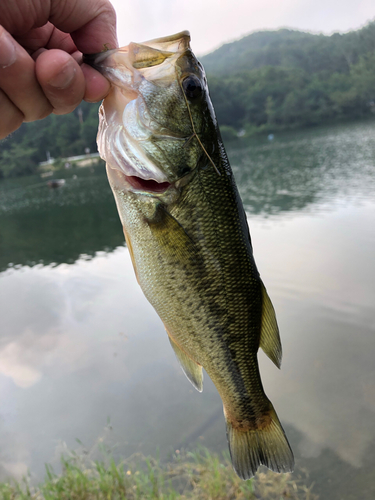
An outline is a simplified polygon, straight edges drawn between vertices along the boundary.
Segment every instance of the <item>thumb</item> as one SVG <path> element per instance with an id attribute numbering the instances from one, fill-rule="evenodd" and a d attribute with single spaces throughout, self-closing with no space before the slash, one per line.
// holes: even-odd
<path id="1" fill-rule="evenodd" d="M 51 0 L 51 9 L 50 22 L 61 30 L 70 34 L 78 50 L 84 53 L 93 53 L 102 51 L 105 46 L 109 48 L 116 48 L 118 45 L 116 34 L 116 13 L 111 3 L 107 0 Z"/>

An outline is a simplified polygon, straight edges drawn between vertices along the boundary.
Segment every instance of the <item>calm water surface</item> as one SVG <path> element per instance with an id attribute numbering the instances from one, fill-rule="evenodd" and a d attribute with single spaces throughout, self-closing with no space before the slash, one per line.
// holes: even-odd
<path id="1" fill-rule="evenodd" d="M 137 285 L 103 167 L 64 173 L 66 185 L 52 192 L 39 177 L 0 182 L 0 477 L 23 475 L 28 469 L 38 478 L 43 478 L 44 462 L 57 464 L 64 447 L 77 448 L 76 437 L 90 450 L 104 437 L 109 445 L 116 444 L 115 456 L 126 456 L 136 451 L 155 454 L 159 448 L 162 458 L 182 446 L 189 447 L 202 443 L 216 451 L 227 449 L 221 401 L 207 375 L 203 394 L 194 391 L 178 366 L 161 322 Z M 297 469 L 306 468 L 322 499 L 375 499 L 375 448 L 375 140 L 375 125 L 370 123 L 280 135 L 271 143 L 264 139 L 232 146 L 228 152 L 249 219 L 256 261 L 277 312 L 284 349 L 283 369 L 279 372 L 263 354 L 259 354 L 265 390 L 275 405 L 295 452 Z M 109 417 L 113 430 L 105 430 Z"/>

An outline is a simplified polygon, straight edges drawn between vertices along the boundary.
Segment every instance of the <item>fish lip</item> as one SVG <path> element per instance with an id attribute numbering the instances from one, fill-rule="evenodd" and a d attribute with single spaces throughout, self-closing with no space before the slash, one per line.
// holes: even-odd
<path id="1" fill-rule="evenodd" d="M 111 170 L 117 171 L 119 176 L 121 176 L 126 183 L 127 187 L 132 190 L 141 185 L 147 186 L 148 182 L 150 189 L 153 184 L 158 185 L 167 185 L 167 189 L 168 188 L 175 183 L 166 177 L 167 176 L 161 175 L 159 178 L 151 172 L 149 171 L 141 171 L 137 169 L 126 161 L 121 162 L 119 165 L 117 161 L 115 166 L 111 166 L 111 161 L 105 159 L 106 163 Z M 156 188 L 155 192 L 160 192 L 160 190 Z M 131 180 L 134 179 L 134 182 Z"/>
<path id="2" fill-rule="evenodd" d="M 178 33 L 145 41 L 140 44 L 152 48 L 156 48 L 159 50 L 167 49 L 173 52 L 181 52 L 189 48 L 190 48 L 190 33 L 187 29 Z M 129 51 L 130 43 L 128 46 L 124 47 L 105 50 L 101 52 L 92 54 L 83 54 L 82 58 L 82 62 L 91 66 L 102 73 L 99 63 L 103 62 L 108 57 L 119 50 L 125 52 Z"/>
<path id="3" fill-rule="evenodd" d="M 140 163 L 133 161 L 132 151 L 136 141 L 140 143 L 144 140 L 149 140 L 147 136 L 164 137 L 170 140 L 187 142 L 189 138 L 174 132 L 162 126 L 147 108 L 142 93 L 138 91 L 138 85 L 133 85 L 134 75 L 143 78 L 142 74 L 132 62 L 130 54 L 133 54 L 135 44 L 130 44 L 125 47 L 108 50 L 94 54 L 83 54 L 81 61 L 97 70 L 106 77 L 116 89 L 124 95 L 126 102 L 123 114 L 124 120 L 126 108 L 133 100 L 136 107 L 140 125 L 144 130 L 144 138 L 134 136 L 132 132 L 126 133 L 122 127 L 111 131 L 116 134 L 113 141 L 118 146 L 109 152 L 105 139 L 106 133 L 101 134 L 101 129 L 99 125 L 98 144 L 101 155 L 111 170 L 117 170 L 122 178 L 126 189 L 131 191 L 153 193 L 163 193 L 169 190 L 179 190 L 183 182 L 179 179 L 172 178 L 159 164 L 150 165 L 147 153 L 143 152 Z M 190 37 L 189 32 L 185 31 L 174 35 L 150 40 L 141 44 L 153 49 L 170 51 L 175 54 L 181 53 L 189 47 Z M 120 66 L 124 65 L 124 74 L 128 74 L 129 78 L 119 78 L 114 72 L 117 60 L 110 57 L 117 54 L 120 58 Z M 103 101 L 102 115 L 105 122 L 105 101 Z M 145 106 L 145 110 L 140 109 Z M 126 153 L 130 151 L 130 155 Z"/>
<path id="4" fill-rule="evenodd" d="M 122 125 L 109 129 L 105 109 L 105 103 L 102 104 L 98 138 L 98 145 L 101 158 L 109 165 L 112 170 L 119 170 L 125 177 L 139 178 L 141 182 L 131 183 L 126 181 L 126 189 L 140 191 L 135 188 L 141 186 L 143 181 L 153 181 L 159 185 L 163 184 L 168 190 L 177 179 L 164 171 L 161 165 L 155 163 L 140 146 L 143 142 L 149 140 L 151 136 L 159 138 L 168 138 L 168 140 L 186 142 L 189 138 L 174 132 L 162 126 L 153 115 L 149 112 L 141 92 L 133 88 L 128 89 L 114 84 L 118 91 L 125 95 L 127 100 L 121 119 Z M 139 130 L 144 129 L 145 137 L 136 137 L 125 125 L 126 108 L 134 104 L 130 117 L 136 113 Z M 135 150 L 140 153 L 140 166 L 133 160 L 133 156 L 128 154 Z M 107 133 L 111 133 L 112 148 L 108 148 Z M 164 189 L 144 189 L 148 192 L 162 193 Z"/>
<path id="5" fill-rule="evenodd" d="M 97 70 L 110 81 L 113 86 L 119 88 L 122 93 L 127 96 L 130 102 L 136 100 L 139 115 L 143 127 L 153 135 L 159 137 L 166 137 L 177 140 L 185 140 L 189 139 L 181 134 L 174 133 L 173 131 L 161 126 L 156 118 L 150 114 L 150 120 L 145 119 L 140 109 L 142 105 L 147 107 L 142 94 L 136 87 L 122 81 L 112 80 L 108 72 L 112 69 L 112 63 L 106 64 L 102 63 L 112 55 L 119 52 L 126 53 L 130 52 L 132 43 L 128 46 L 109 50 L 94 54 L 83 54 L 82 61 Z M 190 33 L 187 31 L 183 31 L 174 35 L 159 38 L 143 42 L 143 45 L 152 47 L 158 45 L 166 43 L 172 43 L 186 39 L 190 40 Z M 139 77 L 139 73 L 135 67 L 128 67 L 128 71 L 134 74 L 135 71 Z M 158 130 L 154 125 L 160 126 L 160 130 Z"/>
<path id="6" fill-rule="evenodd" d="M 160 45 L 166 43 L 171 43 L 183 40 L 184 38 L 188 39 L 189 42 L 190 40 L 190 33 L 188 30 L 184 30 L 175 34 L 170 35 L 153 39 L 143 42 L 141 43 L 148 46 Z"/>
<path id="7" fill-rule="evenodd" d="M 83 54 L 82 57 L 82 63 L 86 64 L 92 67 L 98 71 L 100 72 L 100 67 L 97 66 L 97 60 L 98 54 L 96 53 L 92 54 Z"/>
<path id="8" fill-rule="evenodd" d="M 90 54 L 83 54 L 82 57 L 82 63 L 84 63 L 92 67 L 101 73 L 103 73 L 104 68 L 99 64 L 101 63 L 111 55 L 119 50 L 119 49 L 115 48 L 117 49 L 106 50 L 102 52 Z"/>

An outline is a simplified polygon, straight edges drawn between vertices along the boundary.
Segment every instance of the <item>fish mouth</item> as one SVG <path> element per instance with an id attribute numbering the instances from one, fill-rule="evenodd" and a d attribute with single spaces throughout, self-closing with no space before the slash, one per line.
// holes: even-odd
<path id="1" fill-rule="evenodd" d="M 154 82 L 155 67 L 158 67 L 158 86 L 169 86 L 175 77 L 172 62 L 189 47 L 190 34 L 186 31 L 171 36 L 148 41 L 141 44 L 131 43 L 126 47 L 106 51 L 98 54 L 84 55 L 83 62 L 93 67 L 105 76 L 112 84 L 111 91 L 102 104 L 99 114 L 99 129 L 97 139 L 100 156 L 107 162 L 108 170 L 119 189 L 152 195 L 162 194 L 177 187 L 180 183 L 176 178 L 176 174 L 165 164 L 163 159 L 156 160 L 146 147 L 154 138 L 164 138 L 185 143 L 188 138 L 180 135 L 162 126 L 148 110 L 139 90 L 140 83 L 152 73 Z"/>
<path id="2" fill-rule="evenodd" d="M 146 68 L 162 62 L 167 58 L 174 53 L 181 53 L 190 48 L 190 32 L 186 30 L 175 34 L 146 41 L 139 44 L 132 42 L 127 46 L 119 49 L 106 49 L 99 53 L 89 54 L 83 54 L 83 58 L 82 62 L 87 64 L 102 72 L 103 67 L 102 63 L 110 56 L 114 54 L 127 54 L 132 68 Z M 145 48 L 147 53 L 145 54 Z"/>

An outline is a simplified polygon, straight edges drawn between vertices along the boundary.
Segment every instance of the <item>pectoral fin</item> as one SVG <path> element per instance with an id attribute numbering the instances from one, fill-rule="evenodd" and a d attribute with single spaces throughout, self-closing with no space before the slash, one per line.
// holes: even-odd
<path id="1" fill-rule="evenodd" d="M 203 379 L 202 366 L 199 365 L 190 358 L 187 355 L 172 339 L 168 334 L 171 345 L 182 368 L 186 376 L 192 384 L 199 392 L 203 392 Z"/>
<path id="2" fill-rule="evenodd" d="M 165 254 L 176 259 L 180 264 L 187 265 L 195 265 L 202 260 L 201 259 L 193 240 L 179 221 L 172 216 L 162 204 L 157 206 L 153 219 L 147 221 L 151 231 L 160 249 L 162 249 Z"/>
<path id="3" fill-rule="evenodd" d="M 262 307 L 262 321 L 260 342 L 260 346 L 265 353 L 278 368 L 280 368 L 282 355 L 282 350 L 278 327 L 274 309 L 263 283 L 261 283 L 263 304 Z"/>

